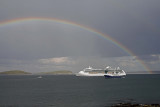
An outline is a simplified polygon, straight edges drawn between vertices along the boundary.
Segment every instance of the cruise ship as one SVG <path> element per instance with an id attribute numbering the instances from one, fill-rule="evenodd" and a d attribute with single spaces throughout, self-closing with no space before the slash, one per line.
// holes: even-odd
<path id="1" fill-rule="evenodd" d="M 110 68 L 106 69 L 105 72 L 105 76 L 104 74 L 105 78 L 120 78 L 126 76 L 126 72 L 125 74 L 124 70 L 122 70 L 118 67 L 114 69 Z"/>
<path id="2" fill-rule="evenodd" d="M 104 76 L 105 74 L 105 70 L 103 69 L 95 69 L 89 66 L 90 67 L 86 68 L 78 73 L 77 76 Z"/>
<path id="3" fill-rule="evenodd" d="M 126 74 L 123 70 L 122 71 L 119 67 L 114 69 L 109 66 L 104 69 L 95 69 L 89 66 L 90 67 L 86 68 L 75 75 L 78 76 L 98 76 L 113 77 L 118 77 L 119 75 L 119 77 L 127 75 Z"/>

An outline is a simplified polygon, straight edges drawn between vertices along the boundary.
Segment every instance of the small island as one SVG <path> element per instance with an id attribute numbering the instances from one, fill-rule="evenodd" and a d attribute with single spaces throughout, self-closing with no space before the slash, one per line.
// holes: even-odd
<path id="1" fill-rule="evenodd" d="M 32 74 L 34 75 L 73 75 L 72 71 L 62 70 L 60 71 L 54 71 L 46 72 L 34 73 Z M 0 72 L 0 75 L 28 75 L 32 73 L 23 71 L 21 70 L 9 70 L 11 71 L 6 71 Z"/>
<path id="2" fill-rule="evenodd" d="M 31 73 L 20 70 L 12 70 L 8 71 L 0 72 L 0 74 L 7 75 L 22 75 L 31 74 Z"/>
<path id="3" fill-rule="evenodd" d="M 56 71 L 46 72 L 42 72 L 38 74 L 47 75 L 73 75 L 72 71 L 62 70 L 60 71 Z"/>

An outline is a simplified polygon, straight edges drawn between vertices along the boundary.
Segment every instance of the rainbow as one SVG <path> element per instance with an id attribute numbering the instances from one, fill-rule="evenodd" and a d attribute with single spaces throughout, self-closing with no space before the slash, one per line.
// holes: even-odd
<path id="1" fill-rule="evenodd" d="M 28 22 L 33 21 L 43 21 L 56 22 L 62 24 L 70 25 L 73 26 L 86 30 L 102 37 L 106 39 L 113 44 L 121 49 L 127 53 L 131 56 L 136 56 L 133 52 L 123 45 L 118 41 L 112 38 L 108 35 L 101 32 L 95 29 L 81 24 L 74 22 L 66 20 L 57 19 L 55 18 L 39 17 L 29 17 L 25 18 L 19 18 L 8 20 L 0 21 L 0 27 L 5 26 L 12 25 L 28 21 Z M 152 73 L 152 72 L 149 67 L 147 67 L 143 61 L 138 58 L 137 59 L 139 62 L 144 68 L 145 69 L 150 73 Z"/>

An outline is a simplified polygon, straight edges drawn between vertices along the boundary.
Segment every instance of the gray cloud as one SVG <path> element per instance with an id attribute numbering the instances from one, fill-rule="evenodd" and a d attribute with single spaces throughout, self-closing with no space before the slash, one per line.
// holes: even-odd
<path id="1" fill-rule="evenodd" d="M 160 23 L 160 16 L 159 12 L 160 8 L 160 1 L 158 0 L 150 1 L 152 0 L 133 0 L 129 1 L 123 0 L 119 1 L 107 0 L 81 0 L 79 1 L 71 0 L 17 0 L 0 0 L 0 22 L 6 20 L 25 17 L 48 17 L 62 19 L 71 21 L 85 25 L 98 30 L 99 31 L 109 35 L 113 38 L 121 43 L 138 56 L 142 56 L 141 59 L 145 61 L 147 65 L 154 69 L 159 69 L 158 65 L 159 61 L 158 57 L 152 56 L 153 55 L 159 55 L 160 51 L 159 47 L 160 33 L 159 29 Z M 137 67 L 136 71 L 144 68 L 138 65 L 131 61 L 130 58 L 127 58 L 128 54 L 123 50 L 101 37 L 93 33 L 69 25 L 54 23 L 43 21 L 33 21 L 31 22 L 26 22 L 4 26 L 0 26 L 0 59 L 4 59 L 3 60 L 2 64 L 6 63 L 6 67 L 8 64 L 5 60 L 10 60 L 12 64 L 12 60 L 29 60 L 30 63 L 35 60 L 55 58 L 64 57 L 78 58 L 79 66 L 83 68 L 84 67 L 79 58 L 80 56 L 85 64 L 93 62 L 98 65 L 99 62 L 95 61 L 97 60 L 87 61 L 86 57 L 94 57 L 98 60 L 103 62 L 99 66 L 104 63 L 108 63 L 108 60 L 102 61 L 102 60 L 110 57 L 112 58 L 111 65 L 119 65 L 119 63 L 123 62 L 123 65 L 129 66 L 133 65 Z M 39 65 L 37 62 L 35 65 L 38 69 Z M 118 61 L 119 57 L 122 57 L 121 61 Z M 124 57 L 127 61 L 122 60 Z M 117 57 L 115 61 L 113 57 Z M 129 69 L 135 69 L 134 67 Z M 46 68 L 46 64 L 44 68 Z M 33 66 L 30 68 L 34 68 Z"/>
<path id="2" fill-rule="evenodd" d="M 94 68 L 102 68 L 102 69 L 108 66 L 110 66 L 114 68 L 119 67 L 124 70 L 128 73 L 133 73 L 136 71 L 146 71 L 146 73 L 148 73 L 144 67 L 138 60 L 133 60 L 136 58 L 127 56 L 128 57 L 115 57 L 105 58 L 94 56 L 86 57 L 82 56 L 84 57 L 56 57 L 43 59 L 31 60 L 11 60 L 13 59 L 8 60 L 4 59 L 5 60 L 1 60 L 0 65 L 1 70 L 0 71 L 13 70 L 17 69 L 24 70 L 26 71 L 35 73 L 40 72 L 45 72 L 57 70 L 70 70 L 74 73 L 76 73 L 85 68 L 89 66 L 91 66 Z M 158 65 L 160 64 L 160 60 L 159 62 L 155 63 L 154 64 L 150 63 L 150 67 L 154 67 L 151 69 L 155 70 L 159 69 Z"/>
<path id="3" fill-rule="evenodd" d="M 160 60 L 160 56 L 158 55 L 142 55 L 144 56 L 140 56 L 136 57 L 136 59 L 140 59 L 147 62 L 148 60 L 148 62 L 153 61 L 159 61 Z"/>

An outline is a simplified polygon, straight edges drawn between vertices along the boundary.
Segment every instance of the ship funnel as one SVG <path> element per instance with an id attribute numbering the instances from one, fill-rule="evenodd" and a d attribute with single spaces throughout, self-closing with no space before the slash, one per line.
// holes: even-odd
<path id="1" fill-rule="evenodd" d="M 117 67 L 117 70 L 120 70 L 120 67 Z"/>
<path id="2" fill-rule="evenodd" d="M 92 69 L 91 65 L 90 67 L 89 65 L 89 69 Z"/>

